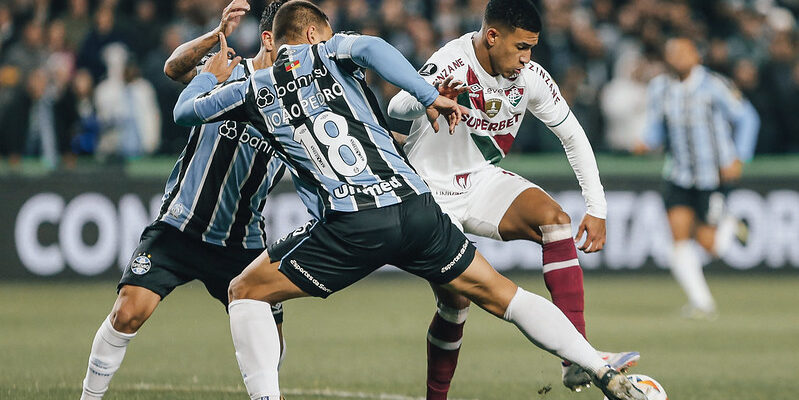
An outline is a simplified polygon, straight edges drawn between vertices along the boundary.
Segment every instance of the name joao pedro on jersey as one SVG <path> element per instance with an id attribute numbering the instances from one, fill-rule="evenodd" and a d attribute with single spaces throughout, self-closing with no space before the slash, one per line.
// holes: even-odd
<path id="1" fill-rule="evenodd" d="M 279 111 L 273 113 L 266 117 L 266 121 L 272 129 L 285 123 L 290 123 L 293 119 L 300 118 L 323 106 L 328 102 L 340 97 L 344 96 L 344 89 L 338 82 L 334 82 L 330 88 L 322 88 L 311 96 L 300 99 L 299 103 L 292 104 L 288 107 L 281 107 Z M 322 66 L 323 67 L 314 69 L 312 73 L 300 76 L 289 82 L 284 85 L 274 86 L 278 99 L 290 94 L 299 91 L 301 88 L 309 86 L 315 82 L 315 79 L 327 76 L 329 72 L 326 67 Z M 263 87 L 258 92 L 256 99 L 258 106 L 264 108 L 274 103 L 275 96 L 267 87 Z"/>

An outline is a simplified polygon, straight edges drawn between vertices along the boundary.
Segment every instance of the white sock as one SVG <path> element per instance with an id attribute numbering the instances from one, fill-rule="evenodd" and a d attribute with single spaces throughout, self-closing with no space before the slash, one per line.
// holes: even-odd
<path id="1" fill-rule="evenodd" d="M 703 269 L 699 257 L 692 243 L 688 240 L 675 242 L 672 256 L 671 271 L 673 275 L 684 291 L 687 295 L 692 306 L 704 311 L 713 311 L 716 307 L 703 273 Z"/>
<path id="2" fill-rule="evenodd" d="M 277 328 L 268 303 L 254 300 L 245 299 L 232 301 L 229 305 L 230 328 L 238 362 L 247 390 L 251 399 L 256 400 L 279 399 L 280 395 L 278 376 L 278 367 L 280 356 L 280 343 Z"/>
<path id="3" fill-rule="evenodd" d="M 112 326 L 109 315 L 102 323 L 95 336 L 92 345 L 86 377 L 83 382 L 83 388 L 81 400 L 90 400 L 101 399 L 107 390 L 114 373 L 118 370 L 123 360 L 127 346 L 136 333 L 128 334 L 116 331 Z"/>
<path id="4" fill-rule="evenodd" d="M 515 295 L 510 302 L 503 318 L 515 324 L 529 340 L 539 347 L 580 366 L 589 371 L 595 373 L 607 363 L 598 355 L 596 351 L 576 329 L 564 314 L 552 303 L 540 296 L 526 291 L 519 286 Z"/>
<path id="5" fill-rule="evenodd" d="M 728 250 L 734 241 L 736 230 L 738 227 L 738 219 L 731 215 L 724 215 L 721 219 L 717 226 L 714 239 L 714 247 L 713 251 L 717 257 L 719 257 Z"/>

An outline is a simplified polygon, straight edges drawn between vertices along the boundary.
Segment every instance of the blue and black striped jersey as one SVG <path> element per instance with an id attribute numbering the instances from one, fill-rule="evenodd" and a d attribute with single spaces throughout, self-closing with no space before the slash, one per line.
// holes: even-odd
<path id="1" fill-rule="evenodd" d="M 719 170 L 736 160 L 748 161 L 753 155 L 759 127 L 759 118 L 754 108 L 727 79 L 698 65 L 691 72 L 689 78 L 682 82 L 668 75 L 657 76 L 649 83 L 648 94 L 647 131 L 645 135 L 646 144 L 651 148 L 656 148 L 665 143 L 667 156 L 664 172 L 666 179 L 679 186 L 687 188 L 693 187 L 704 190 L 715 190 L 720 184 Z"/>
<path id="2" fill-rule="evenodd" d="M 175 110 L 176 121 L 185 124 L 195 124 L 222 118 L 251 122 L 260 132 L 268 132 L 267 137 L 291 171 L 299 194 L 312 215 L 321 219 L 329 212 L 351 212 L 401 203 L 403 199 L 429 191 L 422 179 L 415 173 L 393 140 L 373 94 L 365 83 L 362 68 L 373 67 L 381 76 L 414 94 L 423 104 L 430 105 L 438 95 L 437 90 L 423 80 L 403 57 L 392 47 L 380 39 L 366 36 L 338 34 L 326 42 L 312 45 L 284 45 L 279 49 L 274 67 L 257 71 L 246 80 L 228 82 L 204 94 L 217 81 L 213 74 L 199 74 L 181 95 Z"/>
<path id="3" fill-rule="evenodd" d="M 256 129 L 243 123 L 228 120 L 210 123 L 192 128 L 187 144 L 174 167 L 167 181 L 158 220 L 168 223 L 186 233 L 216 245 L 250 248 L 264 248 L 266 244 L 266 234 L 262 212 L 268 193 L 284 172 L 285 166 L 274 154 L 274 150 Z M 229 81 L 245 79 L 254 72 L 251 60 L 246 60 L 233 71 Z"/>

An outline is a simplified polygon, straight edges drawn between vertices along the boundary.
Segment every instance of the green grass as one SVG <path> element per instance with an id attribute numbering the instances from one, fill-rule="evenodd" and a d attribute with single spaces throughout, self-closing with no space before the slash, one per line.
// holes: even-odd
<path id="1" fill-rule="evenodd" d="M 720 304 L 721 317 L 713 322 L 685 321 L 678 316 L 683 297 L 669 275 L 586 276 L 589 336 L 596 347 L 609 350 L 640 350 L 644 357 L 634 371 L 651 375 L 664 384 L 672 400 L 793 399 L 799 366 L 798 276 L 737 275 L 711 276 L 710 284 Z M 282 386 L 288 390 L 288 399 L 344 399 L 348 397 L 309 394 L 316 390 L 372 393 L 382 393 L 422 397 L 425 371 L 425 330 L 433 309 L 432 297 L 424 282 L 412 278 L 373 277 L 325 301 L 310 299 L 287 302 L 285 331 L 288 339 L 288 358 L 281 373 Z M 0 285 L 0 399 L 78 399 L 92 337 L 114 300 L 113 283 L 47 284 L 4 283 Z M 173 292 L 131 343 L 124 364 L 116 376 L 105 399 L 247 399 L 236 364 L 224 309 L 205 294 L 201 284 L 194 283 Z M 573 395 L 560 385 L 560 369 L 554 357 L 530 345 L 514 328 L 474 308 L 468 321 L 461 359 L 450 397 L 461 399 L 567 399 L 600 400 L 602 396 L 596 389 Z M 546 293 L 537 273 L 517 277 L 524 286 L 539 293 Z M 537 391 L 548 384 L 553 390 L 542 396 Z"/>

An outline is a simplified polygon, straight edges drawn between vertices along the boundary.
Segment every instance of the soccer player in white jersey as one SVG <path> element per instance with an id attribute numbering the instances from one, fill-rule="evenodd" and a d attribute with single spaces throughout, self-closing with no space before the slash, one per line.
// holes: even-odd
<path id="1" fill-rule="evenodd" d="M 490 0 L 487 5 L 481 31 L 469 33 L 448 43 L 431 57 L 419 72 L 429 83 L 438 83 L 440 92 L 458 100 L 469 112 L 451 135 L 435 133 L 425 117 L 424 107 L 407 92 L 401 92 L 392 99 L 387 112 L 393 117 L 413 121 L 404 149 L 417 172 L 424 178 L 441 208 L 465 232 L 499 240 L 531 240 L 543 245 L 544 279 L 554 302 L 585 337 L 583 281 L 574 242 L 586 236 L 579 249 L 589 254 L 601 250 L 605 242 L 605 222 L 607 207 L 594 156 L 585 133 L 548 73 L 538 64 L 531 61 L 531 50 L 538 43 L 542 20 L 530 0 Z M 587 211 L 573 239 L 570 218 L 545 191 L 533 183 L 496 165 L 509 151 L 527 110 L 548 126 L 560 139 L 579 182 L 586 202 Z M 465 298 L 433 287 L 439 304 L 428 333 L 428 399 L 445 399 L 455 369 L 469 303 Z M 576 391 L 591 382 L 588 375 L 575 365 L 563 363 L 563 384 Z M 637 352 L 601 353 L 614 368 L 625 369 L 634 364 L 640 356 Z M 457 92 L 454 87 L 462 82 L 463 88 Z"/>
<path id="2" fill-rule="evenodd" d="M 713 319 L 716 315 L 716 305 L 704 276 L 700 256 L 691 242 L 692 237 L 710 254 L 717 255 L 724 252 L 741 224 L 737 219 L 724 213 L 724 198 L 729 186 L 740 178 L 743 163 L 753 157 L 759 126 L 759 118 L 753 106 L 728 79 L 710 71 L 700 64 L 700 55 L 690 38 L 673 38 L 665 44 L 664 58 L 671 71 L 656 77 L 650 82 L 648 90 L 645 142 L 638 146 L 638 152 L 660 148 L 664 143 L 667 156 L 664 173 L 666 181 L 664 196 L 674 243 L 670 270 L 687 295 L 689 302 L 683 309 L 684 317 L 696 319 Z"/>

